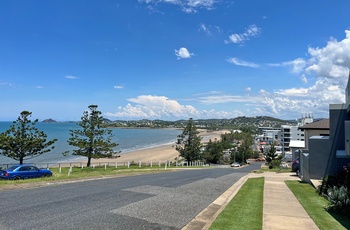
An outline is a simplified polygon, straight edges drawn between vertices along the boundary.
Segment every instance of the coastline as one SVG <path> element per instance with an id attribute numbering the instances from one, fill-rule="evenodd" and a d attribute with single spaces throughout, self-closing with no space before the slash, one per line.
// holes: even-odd
<path id="1" fill-rule="evenodd" d="M 134 163 L 141 162 L 151 162 L 155 163 L 159 161 L 163 162 L 168 161 L 174 161 L 179 156 L 179 152 L 175 148 L 175 144 L 167 144 L 148 148 L 141 149 L 120 154 L 120 157 L 116 158 L 108 158 L 92 159 L 92 163 L 97 163 L 120 162 L 136 162 Z M 202 141 L 204 143 L 209 142 L 209 140 L 215 141 L 220 139 L 222 134 L 230 132 L 229 130 L 212 131 L 198 130 L 200 131 L 199 135 L 203 138 Z M 85 163 L 85 161 L 80 160 L 79 162 Z"/>

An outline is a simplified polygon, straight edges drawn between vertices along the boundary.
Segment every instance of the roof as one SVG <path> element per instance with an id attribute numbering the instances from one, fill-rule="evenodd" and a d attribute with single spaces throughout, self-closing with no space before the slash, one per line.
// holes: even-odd
<path id="1" fill-rule="evenodd" d="M 303 148 L 305 147 L 305 143 L 304 141 L 296 140 L 291 140 L 289 146 L 290 147 L 294 147 Z"/>
<path id="2" fill-rule="evenodd" d="M 299 127 L 299 129 L 303 129 L 316 130 L 329 130 L 330 126 L 330 119 L 323 119 L 318 121 L 317 121 L 307 124 L 304 125 Z"/>

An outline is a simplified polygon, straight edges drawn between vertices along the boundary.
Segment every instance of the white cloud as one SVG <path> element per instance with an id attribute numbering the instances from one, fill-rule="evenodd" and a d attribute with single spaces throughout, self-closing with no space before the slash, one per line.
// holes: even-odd
<path id="1" fill-rule="evenodd" d="M 109 112 L 104 115 L 114 118 L 127 119 L 188 119 L 189 117 L 198 118 L 222 118 L 242 116 L 243 114 L 242 112 L 237 110 L 227 111 L 205 110 L 201 110 L 201 111 L 190 105 L 182 105 L 178 102 L 176 100 L 172 100 L 164 96 L 142 95 L 135 98 L 132 98 L 128 100 L 130 103 L 123 107 L 118 107 L 117 111 L 113 113 Z M 134 105 L 130 104 L 134 102 Z"/>
<path id="2" fill-rule="evenodd" d="M 203 23 L 201 23 L 199 29 L 199 30 L 204 32 L 208 35 L 212 35 L 212 34 L 209 28 Z"/>
<path id="3" fill-rule="evenodd" d="M 175 50 L 175 54 L 177 57 L 177 59 L 181 59 L 190 58 L 195 54 L 189 52 L 187 49 L 187 48 L 182 47 L 178 50 Z"/>
<path id="4" fill-rule="evenodd" d="M 260 66 L 254 63 L 250 62 L 248 62 L 244 61 L 237 58 L 230 58 L 226 60 L 228 61 L 228 62 L 239 66 L 243 66 L 248 67 L 257 68 Z"/>
<path id="5" fill-rule="evenodd" d="M 289 67 L 291 68 L 291 72 L 295 73 L 299 73 L 303 71 L 307 65 L 307 61 L 301 58 L 297 58 L 297 59 L 290 61 L 279 63 L 273 63 L 267 64 L 268 66 L 279 67 L 285 67 L 283 66 Z"/>
<path id="6" fill-rule="evenodd" d="M 243 33 L 239 33 L 231 34 L 229 37 L 229 41 L 224 41 L 227 43 L 234 43 L 238 44 L 246 42 L 248 39 L 249 41 L 251 37 L 255 37 L 259 35 L 261 32 L 261 28 L 260 28 L 255 25 L 250 25 L 248 28 L 247 27 Z"/>
<path id="7" fill-rule="evenodd" d="M 308 80 L 306 76 L 305 75 L 304 73 L 300 78 L 302 81 L 303 82 L 306 84 L 308 83 Z"/>
<path id="8" fill-rule="evenodd" d="M 114 86 L 113 87 L 113 88 L 118 89 L 123 89 L 125 87 L 121 85 L 116 85 Z"/>
<path id="9" fill-rule="evenodd" d="M 210 36 L 214 34 L 212 33 L 221 33 L 221 28 L 218 26 L 207 25 L 203 23 L 202 22 L 199 26 L 199 31 L 203 31 L 206 35 Z"/>
<path id="10" fill-rule="evenodd" d="M 321 48 L 309 48 L 307 52 L 311 55 L 311 59 L 309 61 L 309 65 L 306 69 L 306 73 L 310 73 L 314 72 L 318 76 L 333 78 L 341 78 L 348 75 L 350 64 L 350 29 L 345 31 L 346 36 L 343 40 L 338 42 L 338 41 L 332 37 L 325 47 Z"/>
<path id="11" fill-rule="evenodd" d="M 0 87 L 13 87 L 14 85 L 12 83 L 0 81 Z"/>
<path id="12" fill-rule="evenodd" d="M 138 97 L 129 99 L 129 104 L 124 107 L 119 107 L 116 113 L 107 113 L 112 117 L 137 118 L 170 118 L 179 119 L 191 117 L 196 118 L 230 118 L 240 116 L 252 116 L 265 115 L 284 118 L 296 118 L 306 113 L 312 113 L 316 117 L 328 117 L 329 108 L 329 104 L 337 104 L 345 102 L 345 89 L 348 79 L 348 73 L 350 65 L 350 31 L 346 31 L 346 38 L 340 41 L 336 41 L 333 37 L 324 47 L 318 48 L 309 48 L 309 58 L 297 58 L 291 61 L 268 65 L 272 66 L 289 67 L 291 72 L 297 74 L 306 87 L 293 87 L 271 91 L 264 89 L 254 92 L 249 86 L 245 90 L 249 95 L 235 95 L 231 93 L 216 91 L 194 95 L 190 100 L 196 102 L 200 102 L 198 106 L 186 105 L 180 104 L 177 100 L 172 100 L 164 96 L 160 96 L 142 95 Z M 227 62 L 242 66 L 255 67 L 260 67 L 257 64 L 240 60 L 236 58 L 230 58 Z M 214 106 L 217 104 L 225 104 L 225 108 L 230 108 L 227 110 L 209 110 L 199 109 L 200 105 L 209 105 Z M 241 112 L 238 108 L 244 108 Z M 314 82 L 309 83 L 309 79 Z M 246 33 L 255 33 L 253 31 Z M 243 103 L 244 107 L 240 107 Z"/>
<path id="13" fill-rule="evenodd" d="M 264 111 L 270 111 L 270 114 L 276 115 L 281 117 L 286 116 L 290 117 L 293 113 L 295 117 L 296 116 L 304 113 L 308 113 L 312 112 L 320 117 L 328 117 L 328 112 L 329 104 L 343 103 L 345 98 L 343 90 L 338 85 L 334 85 L 334 83 L 328 79 L 321 79 L 317 80 L 315 84 L 307 88 L 294 88 L 279 90 L 273 93 L 267 94 L 262 91 L 260 96 L 263 96 L 263 100 L 261 102 L 264 106 Z"/>
<path id="14" fill-rule="evenodd" d="M 214 104 L 233 103 L 238 103 L 247 102 L 254 103 L 259 101 L 260 99 L 259 97 L 249 96 L 244 95 L 244 96 L 237 95 L 233 95 L 227 94 L 220 92 L 216 93 L 210 93 L 207 95 L 203 94 L 197 97 L 197 100 L 201 102 L 199 103 L 206 104 Z"/>
<path id="15" fill-rule="evenodd" d="M 68 79 L 78 79 L 78 77 L 70 75 L 66 75 L 65 78 Z"/>
<path id="16" fill-rule="evenodd" d="M 215 0 L 139 0 L 139 3 L 144 3 L 148 5 L 153 9 L 161 4 L 170 4 L 180 6 L 183 12 L 188 13 L 194 13 L 198 12 L 199 9 L 211 10 L 215 7 L 213 6 L 219 1 Z"/>

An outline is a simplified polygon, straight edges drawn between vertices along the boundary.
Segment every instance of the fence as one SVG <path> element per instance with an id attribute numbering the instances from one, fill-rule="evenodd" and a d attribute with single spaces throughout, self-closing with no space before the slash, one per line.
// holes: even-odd
<path id="1" fill-rule="evenodd" d="M 202 167 L 207 166 L 201 161 L 189 162 L 181 161 L 183 162 L 174 161 L 176 162 L 169 161 L 161 162 L 163 161 L 152 162 L 154 161 L 146 162 L 140 162 L 142 161 L 137 162 L 131 161 L 133 162 L 120 162 L 116 161 L 114 162 L 99 162 L 91 163 L 90 167 L 94 167 L 92 168 L 99 167 L 117 167 L 115 168 L 121 167 L 125 167 L 129 168 L 133 166 L 133 167 L 137 167 L 141 168 L 148 167 L 152 168 L 157 167 Z M 84 162 L 58 162 L 56 163 L 27 163 L 30 164 L 35 165 L 40 168 L 68 168 L 77 167 L 82 168 L 86 167 L 86 163 Z M 6 169 L 12 166 L 13 165 L 18 165 L 16 164 L 0 164 L 0 169 Z"/>

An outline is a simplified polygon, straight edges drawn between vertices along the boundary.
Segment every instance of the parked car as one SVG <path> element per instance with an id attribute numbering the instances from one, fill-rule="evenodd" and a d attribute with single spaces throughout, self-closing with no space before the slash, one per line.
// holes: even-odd
<path id="1" fill-rule="evenodd" d="M 31 178 L 45 177 L 52 176 L 52 172 L 50 170 L 46 169 L 42 169 L 30 164 L 17 164 L 19 165 L 14 165 L 6 169 L 2 170 L 0 170 L 0 179 L 10 179 L 15 180 Z"/>
<path id="2" fill-rule="evenodd" d="M 299 165 L 300 161 L 299 157 L 295 159 L 292 164 L 292 172 L 297 172 L 295 173 L 299 174 Z"/>
<path id="3" fill-rule="evenodd" d="M 231 167 L 240 167 L 242 165 L 238 162 L 235 162 L 231 164 Z"/>

